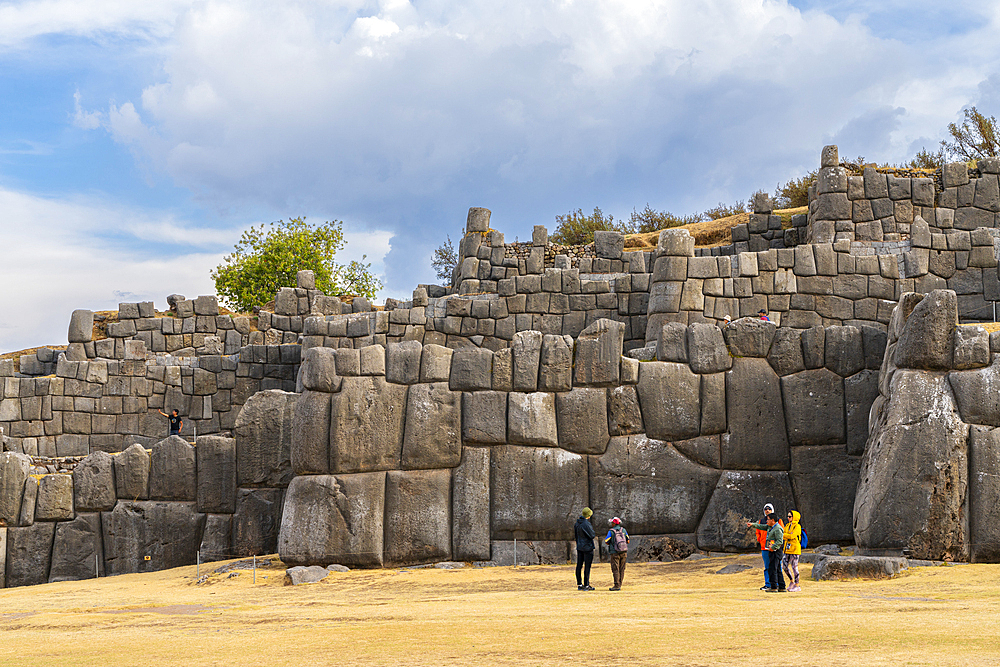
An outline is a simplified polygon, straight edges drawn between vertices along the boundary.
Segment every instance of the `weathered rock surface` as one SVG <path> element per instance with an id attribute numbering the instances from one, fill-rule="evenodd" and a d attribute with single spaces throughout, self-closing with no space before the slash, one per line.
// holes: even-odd
<path id="1" fill-rule="evenodd" d="M 104 512 L 101 516 L 106 571 L 110 575 L 156 571 L 195 563 L 206 515 L 198 513 L 194 502 L 141 501 L 137 502 L 119 501 L 111 512 Z"/>
<path id="2" fill-rule="evenodd" d="M 340 475 L 317 475 L 296 477 L 288 487 L 278 543 L 278 551 L 283 563 L 304 565 L 336 563 L 354 566 L 379 567 L 383 562 L 383 528 L 385 485 L 385 472 Z"/>
<path id="3" fill-rule="evenodd" d="M 447 382 L 419 383 L 411 386 L 408 393 L 402 452 L 402 468 L 409 469 L 452 468 L 460 463 L 462 452 L 461 423 L 461 392 L 450 390 Z"/>
<path id="4" fill-rule="evenodd" d="M 76 512 L 100 511 L 113 509 L 116 502 L 115 484 L 113 473 L 113 461 L 110 455 L 100 450 L 85 457 L 73 470 L 74 507 Z"/>
<path id="5" fill-rule="evenodd" d="M 48 582 L 54 533 L 56 524 L 52 522 L 39 522 L 27 527 L 7 527 L 6 587 L 14 587 L 40 584 Z"/>
<path id="6" fill-rule="evenodd" d="M 410 564 L 450 560 L 451 553 L 451 470 L 413 470 L 409 471 L 388 471 L 386 478 L 385 511 L 391 519 L 385 526 L 384 558 L 386 563 L 397 564 Z"/>
<path id="7" fill-rule="evenodd" d="M 571 391 L 555 394 L 559 446 L 567 450 L 582 454 L 602 454 L 607 447 L 610 436 L 608 431 L 607 392 L 602 388 L 576 388 Z"/>
<path id="8" fill-rule="evenodd" d="M 197 469 L 197 495 L 198 511 L 206 513 L 231 513 L 235 510 L 236 484 L 236 439 L 218 436 L 202 436 L 197 439 L 196 457 Z"/>
<path id="9" fill-rule="evenodd" d="M 670 443 L 648 439 L 642 435 L 613 437 L 605 454 L 590 457 L 590 502 L 599 523 L 614 516 L 627 516 L 629 532 L 639 534 L 656 534 L 693 532 L 716 486 L 720 472 L 693 462 L 678 452 Z"/>
<path id="10" fill-rule="evenodd" d="M 812 580 L 874 579 L 888 579 L 898 575 L 901 571 L 907 569 L 906 558 L 889 557 L 855 556 L 848 557 L 836 556 L 826 556 L 816 560 L 812 570 Z"/>
<path id="11" fill-rule="evenodd" d="M 962 419 L 965 423 L 993 426 L 1000 426 L 1000 401 L 996 400 L 1000 392 L 1000 355 L 997 355 L 990 366 L 974 370 L 954 371 L 947 375 Z"/>
<path id="12" fill-rule="evenodd" d="M 338 474 L 392 469 L 399 468 L 404 428 L 407 386 L 389 383 L 381 376 L 345 378 L 340 393 L 333 395 L 331 406 L 330 445 L 330 470 Z"/>
<path id="13" fill-rule="evenodd" d="M 490 452 L 489 448 L 464 447 L 461 464 L 452 471 L 452 548 L 453 558 L 460 560 L 490 560 L 491 535 L 490 530 Z"/>
<path id="14" fill-rule="evenodd" d="M 310 566 L 297 566 L 286 569 L 285 585 L 298 585 L 316 583 L 325 578 L 330 573 L 326 568 L 318 565 Z"/>
<path id="15" fill-rule="evenodd" d="M 197 472 L 195 448 L 178 436 L 171 436 L 153 445 L 150 461 L 149 495 L 151 500 L 169 500 L 192 501 L 197 498 Z"/>
<path id="16" fill-rule="evenodd" d="M 726 469 L 749 470 L 765 470 L 770 469 L 787 470 L 789 466 L 789 445 L 786 433 L 779 379 L 766 360 L 758 358 L 740 358 L 734 360 L 733 368 L 726 373 L 726 395 L 729 430 L 728 437 L 723 434 L 722 447 L 722 467 Z"/>
<path id="17" fill-rule="evenodd" d="M 290 463 L 295 474 L 321 474 L 329 471 L 331 397 L 329 393 L 305 390 L 295 403 L 292 420 L 292 429 L 290 449 Z"/>
<path id="18" fill-rule="evenodd" d="M 794 445 L 817 445 L 845 442 L 844 381 L 840 376 L 826 368 L 803 371 L 780 378 L 789 444 Z"/>
<path id="19" fill-rule="evenodd" d="M 48 582 L 84 580 L 104 574 L 101 520 L 99 513 L 81 513 L 75 519 L 56 524 L 52 549 L 51 565 Z"/>
<path id="20" fill-rule="evenodd" d="M 698 527 L 697 542 L 700 549 L 719 551 L 751 551 L 758 548 L 754 531 L 745 527 L 748 520 L 757 521 L 762 507 L 767 503 L 772 503 L 780 515 L 794 507 L 794 497 L 787 472 L 777 472 L 723 471 Z"/>
<path id="21" fill-rule="evenodd" d="M 726 342 L 732 355 L 736 357 L 767 357 L 769 353 L 777 328 L 774 323 L 751 317 L 744 317 L 731 322 L 724 330 Z"/>
<path id="22" fill-rule="evenodd" d="M 606 319 L 600 319 L 584 329 L 577 339 L 574 375 L 574 386 L 610 386 L 617 383 L 619 379 L 621 357 L 624 339 L 624 324 Z"/>
<path id="23" fill-rule="evenodd" d="M 669 441 L 690 438 L 699 435 L 701 426 L 700 379 L 686 364 L 663 362 L 648 362 L 641 364 L 637 390 L 647 435 L 654 439 Z"/>
<path id="24" fill-rule="evenodd" d="M 16 526 L 19 520 L 25 482 L 31 469 L 31 462 L 29 457 L 23 454 L 12 452 L 1 452 L 0 457 L 0 522 L 7 526 Z"/>
<path id="25" fill-rule="evenodd" d="M 244 405 L 235 421 L 235 430 L 237 453 L 237 484 L 242 485 L 263 485 L 282 486 L 287 485 L 292 475 L 290 456 L 293 409 L 299 395 L 278 390 L 266 390 L 254 394 Z"/>
<path id="26" fill-rule="evenodd" d="M 151 464 L 149 453 L 142 445 L 136 443 L 131 445 L 113 458 L 114 479 L 118 498 L 129 500 L 143 500 L 148 499 L 148 482 Z"/>
<path id="27" fill-rule="evenodd" d="M 518 445 L 541 446 L 556 446 L 558 442 L 555 402 L 555 395 L 551 393 L 539 392 L 528 393 L 512 392 L 508 394 L 508 443 Z"/>
<path id="28" fill-rule="evenodd" d="M 61 521 L 72 520 L 74 516 L 72 479 L 70 475 L 64 474 L 46 475 L 39 480 L 38 495 L 36 500 L 34 517 L 35 521 Z"/>
<path id="29" fill-rule="evenodd" d="M 958 304 L 956 294 L 949 290 L 933 290 L 919 301 L 905 320 L 905 326 L 896 344 L 894 360 L 896 367 L 931 370 L 949 370 L 953 364 L 954 329 L 958 322 Z"/>
<path id="30" fill-rule="evenodd" d="M 492 448 L 491 476 L 492 512 L 492 531 L 494 539 L 571 539 L 573 535 L 573 524 L 580 510 L 589 501 L 586 457 L 555 448 L 501 446 Z"/>
<path id="31" fill-rule="evenodd" d="M 507 436 L 507 393 L 496 391 L 482 391 L 480 392 L 464 392 L 462 396 L 462 440 L 467 444 L 481 444 L 486 445 L 505 444 Z"/>
<path id="32" fill-rule="evenodd" d="M 973 562 L 1000 562 L 1000 429 L 990 429 L 982 427 L 974 427 L 970 430 L 969 453 L 969 498 L 970 558 Z"/>
<path id="33" fill-rule="evenodd" d="M 281 519 L 281 506 L 283 490 L 260 488 L 249 489 L 241 488 L 237 492 L 235 513 L 232 518 L 232 552 L 238 556 L 247 556 L 274 553 L 277 549 L 277 542 Z"/>
<path id="34" fill-rule="evenodd" d="M 844 395 L 846 410 L 846 423 L 847 453 L 854 455 L 859 455 L 863 453 L 869 434 L 869 417 L 873 403 L 878 396 L 878 380 L 879 372 L 875 370 L 864 370 L 854 375 L 844 379 Z"/>
<path id="35" fill-rule="evenodd" d="M 639 404 L 638 396 L 635 386 L 627 385 L 608 389 L 608 423 L 609 435 L 628 435 L 644 433 L 645 428 Z"/>
<path id="36" fill-rule="evenodd" d="M 853 504 L 861 463 L 861 457 L 848 455 L 842 445 L 793 447 L 791 451 L 792 468 L 791 481 L 797 503 L 795 509 L 800 512 L 811 544 L 823 542 L 837 542 L 847 544 L 853 542 Z"/>
<path id="37" fill-rule="evenodd" d="M 232 514 L 208 514 L 199 549 L 201 561 L 206 562 L 229 559 L 232 555 L 231 543 L 232 525 Z"/>

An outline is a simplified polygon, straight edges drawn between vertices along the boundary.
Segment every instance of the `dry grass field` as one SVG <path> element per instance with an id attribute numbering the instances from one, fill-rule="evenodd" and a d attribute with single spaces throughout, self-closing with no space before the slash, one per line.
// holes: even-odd
<path id="1" fill-rule="evenodd" d="M 542 665 L 610 664 L 619 665 L 847 665 L 995 665 L 1000 663 L 1000 566 L 979 565 L 915 568 L 894 581 L 812 582 L 804 565 L 802 593 L 768 594 L 760 591 L 759 557 L 748 555 L 663 564 L 628 565 L 624 590 L 611 594 L 609 566 L 595 566 L 594 592 L 577 592 L 572 565 L 450 570 L 431 569 L 375 570 L 334 573 L 318 584 L 284 587 L 281 563 L 257 572 L 256 585 L 250 572 L 213 574 L 198 584 L 193 566 L 158 573 L 0 590 L 0 663 L 7 665 Z M 723 566 L 737 562 L 756 568 L 735 574 L 715 574 Z"/>

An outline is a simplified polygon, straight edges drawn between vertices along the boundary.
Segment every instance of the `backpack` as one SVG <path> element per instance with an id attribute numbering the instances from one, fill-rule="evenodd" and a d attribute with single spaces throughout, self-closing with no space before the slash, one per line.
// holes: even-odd
<path id="1" fill-rule="evenodd" d="M 627 552 L 628 548 L 627 536 L 623 528 L 616 528 L 612 530 L 614 534 L 612 539 L 614 550 L 618 553 Z"/>
<path id="2" fill-rule="evenodd" d="M 805 529 L 800 526 L 801 532 L 800 544 L 802 549 L 807 548 L 808 544 L 808 537 L 806 533 Z"/>

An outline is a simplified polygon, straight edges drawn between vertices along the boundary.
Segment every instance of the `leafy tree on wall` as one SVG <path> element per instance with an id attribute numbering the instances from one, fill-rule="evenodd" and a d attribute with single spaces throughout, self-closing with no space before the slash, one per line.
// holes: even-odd
<path id="1" fill-rule="evenodd" d="M 311 270 L 315 273 L 316 287 L 327 294 L 355 294 L 373 298 L 383 284 L 370 272 L 370 263 L 351 261 L 345 265 L 335 262 L 335 255 L 346 243 L 343 237 L 342 221 L 329 221 L 315 225 L 306 222 L 305 216 L 251 227 L 243 233 L 232 254 L 226 256 L 221 264 L 211 272 L 217 292 L 227 307 L 243 312 L 262 306 L 272 299 L 280 287 L 296 287 L 296 275 L 299 270 Z"/>
<path id="2" fill-rule="evenodd" d="M 436 277 L 444 284 L 450 284 L 453 272 L 458 261 L 458 257 L 452 241 L 448 235 L 445 241 L 439 247 L 434 250 L 431 263 L 436 273 Z"/>
<path id="3" fill-rule="evenodd" d="M 941 142 L 942 149 L 948 154 L 966 161 L 973 161 L 983 158 L 1000 156 L 1000 128 L 995 117 L 988 117 L 978 111 L 977 107 L 973 106 L 963 110 L 964 119 L 960 124 L 950 123 L 947 127 L 952 140 L 945 140 Z"/>

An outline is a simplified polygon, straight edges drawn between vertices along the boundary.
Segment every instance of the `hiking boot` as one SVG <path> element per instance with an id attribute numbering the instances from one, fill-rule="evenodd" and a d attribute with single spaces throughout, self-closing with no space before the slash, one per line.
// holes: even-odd
<path id="1" fill-rule="evenodd" d="M 788 590 L 784 588 L 781 588 L 777 589 L 777 592 L 781 593 L 785 593 L 789 591 Z"/>
<path id="2" fill-rule="evenodd" d="M 587 591 L 591 591 L 595 590 L 595 588 L 589 585 L 585 585 L 582 590 Z"/>
<path id="3" fill-rule="evenodd" d="M 765 586 L 760 587 L 760 589 L 758 590 L 765 591 L 769 590 L 769 587 L 765 585 Z"/>
<path id="4" fill-rule="evenodd" d="M 773 593 L 778 592 L 778 589 L 774 588 L 767 588 L 766 587 L 765 592 L 769 593 Z"/>
<path id="5" fill-rule="evenodd" d="M 614 586 L 610 588 L 609 587 L 609 591 L 619 591 L 621 590 L 620 586 Z"/>
<path id="6" fill-rule="evenodd" d="M 584 586 L 579 584 L 578 585 L 578 591 L 582 591 L 585 590 Z"/>

